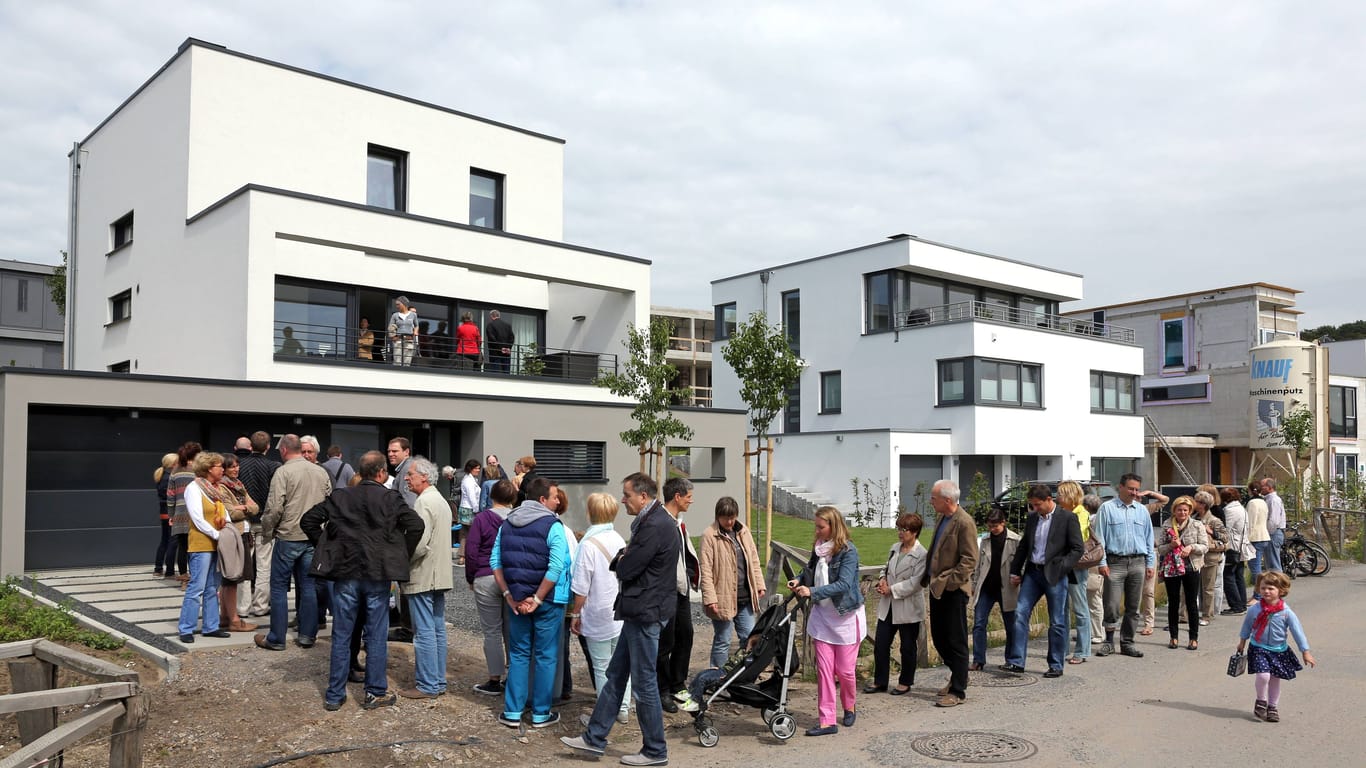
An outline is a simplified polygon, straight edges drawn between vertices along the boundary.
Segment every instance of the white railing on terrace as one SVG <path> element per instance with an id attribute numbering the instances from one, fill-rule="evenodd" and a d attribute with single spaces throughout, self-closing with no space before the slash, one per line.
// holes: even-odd
<path id="1" fill-rule="evenodd" d="M 919 308 L 895 314 L 892 330 L 900 330 L 917 327 L 974 320 L 983 320 L 1060 333 L 1070 333 L 1091 336 L 1117 342 L 1135 344 L 1135 333 L 1133 329 L 1119 326 L 1013 308 L 979 301 L 969 301 L 931 307 Z"/>

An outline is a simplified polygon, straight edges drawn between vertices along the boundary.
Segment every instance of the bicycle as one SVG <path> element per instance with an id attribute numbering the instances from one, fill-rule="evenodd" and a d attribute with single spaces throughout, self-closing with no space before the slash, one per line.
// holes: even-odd
<path id="1" fill-rule="evenodd" d="M 1331 570 L 1331 559 L 1327 551 L 1317 543 L 1303 536 L 1299 531 L 1297 526 L 1287 526 L 1286 530 L 1287 536 L 1282 546 L 1281 557 L 1285 572 L 1292 577 L 1302 575 L 1323 576 Z"/>

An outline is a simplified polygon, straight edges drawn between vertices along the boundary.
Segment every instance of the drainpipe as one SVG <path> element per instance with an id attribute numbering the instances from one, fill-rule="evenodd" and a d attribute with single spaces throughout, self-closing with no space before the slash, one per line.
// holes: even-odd
<path id="1" fill-rule="evenodd" d="M 64 323 L 64 368 L 69 370 L 74 369 L 74 332 L 77 309 L 77 240 L 80 174 L 82 149 L 81 142 L 73 142 L 73 148 L 69 156 L 70 162 L 68 221 L 68 240 L 66 278 L 66 299 Z"/>

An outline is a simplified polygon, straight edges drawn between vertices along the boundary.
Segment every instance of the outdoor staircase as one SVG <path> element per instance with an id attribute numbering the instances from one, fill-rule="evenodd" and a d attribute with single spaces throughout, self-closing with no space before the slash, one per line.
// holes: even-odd
<path id="1" fill-rule="evenodd" d="M 813 520 L 815 511 L 821 506 L 834 504 L 831 500 L 822 494 L 811 491 L 793 482 L 776 479 L 773 482 L 774 510 L 782 513 Z M 757 474 L 754 478 L 752 493 L 756 504 L 763 505 L 763 496 L 766 486 L 766 478 Z"/>
<path id="2" fill-rule="evenodd" d="M 1143 414 L 1148 431 L 1153 435 L 1172 463 L 1177 472 L 1188 485 L 1197 485 L 1197 482 L 1181 460 L 1164 435 L 1158 428 L 1149 414 Z"/>

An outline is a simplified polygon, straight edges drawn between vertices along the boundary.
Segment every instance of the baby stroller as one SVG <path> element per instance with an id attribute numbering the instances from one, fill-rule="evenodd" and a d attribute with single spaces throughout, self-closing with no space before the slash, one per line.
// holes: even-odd
<path id="1" fill-rule="evenodd" d="M 713 747 L 719 742 L 719 735 L 707 713 L 712 703 L 720 699 L 760 709 L 763 717 L 773 736 L 784 742 L 796 734 L 796 721 L 786 710 L 789 679 L 799 670 L 800 663 L 794 648 L 797 612 L 805 605 L 807 599 L 789 595 L 786 600 L 773 602 L 760 616 L 746 641 L 721 669 L 709 669 L 695 675 L 690 688 L 691 695 L 699 704 L 694 716 L 694 726 L 702 747 Z M 772 675 L 760 682 L 759 677 L 772 666 Z"/>

